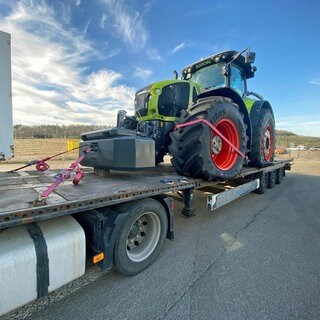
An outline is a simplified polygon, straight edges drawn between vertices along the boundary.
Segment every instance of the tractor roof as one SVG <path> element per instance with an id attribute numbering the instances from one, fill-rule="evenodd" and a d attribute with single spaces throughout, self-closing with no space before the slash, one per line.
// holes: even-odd
<path id="1" fill-rule="evenodd" d="M 191 64 L 187 66 L 182 69 L 182 74 L 192 73 L 208 65 L 220 62 L 224 62 L 227 63 L 231 61 L 238 52 L 239 51 L 230 50 L 226 51 L 209 56 L 210 57 L 203 58 L 198 61 Z M 245 58 L 241 53 L 232 63 L 236 64 L 240 69 L 244 72 L 247 79 L 250 78 L 254 77 L 254 70 L 251 63 L 247 63 L 245 62 Z"/>

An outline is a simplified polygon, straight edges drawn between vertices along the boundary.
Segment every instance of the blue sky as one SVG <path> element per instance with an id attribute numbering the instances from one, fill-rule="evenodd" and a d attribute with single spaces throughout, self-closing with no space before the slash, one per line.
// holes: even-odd
<path id="1" fill-rule="evenodd" d="M 63 1 L 45 0 L 0 0 L 0 30 L 11 33 L 12 39 L 12 65 L 14 120 L 15 124 L 67 124 L 78 123 L 115 124 L 116 110 L 125 109 L 132 113 L 135 90 L 155 81 L 172 78 L 172 70 L 178 70 L 192 62 L 220 51 L 231 49 L 240 50 L 248 46 L 256 53 L 257 75 L 247 83 L 250 90 L 262 94 L 274 107 L 277 129 L 282 129 L 305 135 L 320 136 L 320 1 L 314 0 L 305 1 L 291 0 L 265 1 L 153 0 L 149 1 L 135 0 L 67 0 Z"/>

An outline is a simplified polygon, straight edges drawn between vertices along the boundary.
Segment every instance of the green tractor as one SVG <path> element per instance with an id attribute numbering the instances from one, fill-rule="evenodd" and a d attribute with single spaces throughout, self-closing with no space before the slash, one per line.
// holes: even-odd
<path id="1" fill-rule="evenodd" d="M 229 179 L 238 175 L 244 165 L 263 167 L 269 165 L 273 160 L 275 145 L 275 122 L 271 105 L 258 94 L 247 90 L 247 79 L 253 78 L 256 69 L 252 64 L 255 59 L 255 54 L 246 49 L 242 51 L 225 51 L 200 60 L 183 68 L 181 79 L 177 79 L 177 71 L 174 80 L 161 81 L 142 88 L 135 94 L 135 114 L 131 118 L 123 111 L 118 112 L 117 128 L 82 134 L 81 150 L 90 144 L 95 145 L 94 152 L 89 154 L 83 161 L 84 165 L 107 169 L 131 170 L 154 166 L 163 161 L 164 155 L 170 153 L 172 164 L 179 174 L 192 177 L 199 177 L 209 180 Z M 247 98 L 254 95 L 255 99 Z M 111 158 L 105 154 L 112 154 Z"/>

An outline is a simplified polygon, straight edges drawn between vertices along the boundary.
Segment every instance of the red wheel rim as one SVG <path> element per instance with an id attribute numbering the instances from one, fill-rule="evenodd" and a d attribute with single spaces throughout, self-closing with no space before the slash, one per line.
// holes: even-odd
<path id="1" fill-rule="evenodd" d="M 263 156 L 264 160 L 268 162 L 269 161 L 271 160 L 273 153 L 273 138 L 272 129 L 269 124 L 264 129 L 263 133 L 262 149 L 263 147 L 262 153 L 263 151 Z"/>
<path id="2" fill-rule="evenodd" d="M 225 171 L 231 169 L 235 164 L 238 158 L 237 152 L 228 144 L 212 131 L 211 134 L 210 145 L 211 157 L 212 161 L 219 170 Z M 240 139 L 237 127 L 234 122 L 229 119 L 221 119 L 215 126 L 220 133 L 237 148 L 239 149 L 240 145 Z"/>

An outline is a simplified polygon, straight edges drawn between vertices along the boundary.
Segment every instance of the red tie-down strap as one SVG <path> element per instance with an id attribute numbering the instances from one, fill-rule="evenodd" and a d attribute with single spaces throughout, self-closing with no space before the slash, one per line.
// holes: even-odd
<path id="1" fill-rule="evenodd" d="M 41 193 L 40 197 L 41 199 L 46 198 L 57 188 L 59 184 L 65 180 L 70 178 L 71 174 L 71 172 L 75 170 L 76 168 L 76 174 L 73 180 L 73 185 L 78 185 L 78 184 L 84 176 L 84 173 L 82 169 L 79 165 L 80 162 L 84 159 L 86 155 L 92 151 L 92 148 L 87 148 L 87 149 L 83 151 L 81 155 L 67 168 L 63 170 L 54 176 L 55 180 L 48 188 Z"/>
<path id="2" fill-rule="evenodd" d="M 211 128 L 212 131 L 216 134 L 225 142 L 237 153 L 242 157 L 245 159 L 246 159 L 246 155 L 242 152 L 225 137 L 214 125 L 207 120 L 205 119 L 197 119 L 191 121 L 179 124 L 175 126 L 174 130 L 176 130 L 180 128 L 190 126 L 201 122 L 204 123 Z"/>
<path id="3" fill-rule="evenodd" d="M 48 157 L 38 160 L 32 160 L 22 166 L 17 168 L 10 171 L 8 172 L 15 172 L 33 165 L 36 165 L 36 169 L 39 171 L 45 171 L 49 169 L 49 165 L 46 162 L 54 158 L 69 152 L 79 149 L 79 147 L 78 147 L 62 152 L 61 152 L 52 156 Z"/>

